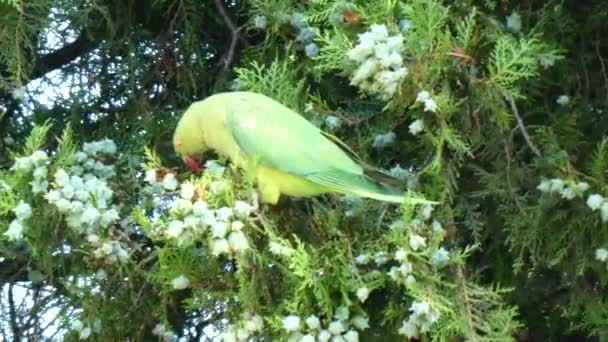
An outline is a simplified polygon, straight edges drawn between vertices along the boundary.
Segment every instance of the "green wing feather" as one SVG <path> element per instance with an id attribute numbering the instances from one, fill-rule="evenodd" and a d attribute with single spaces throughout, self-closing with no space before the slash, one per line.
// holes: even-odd
<path id="1" fill-rule="evenodd" d="M 362 173 L 362 168 L 345 154 L 342 150 L 322 135 L 320 130 L 294 111 L 267 97 L 253 93 L 234 93 L 238 94 L 228 106 L 227 117 L 227 125 L 239 147 L 249 157 L 257 156 L 262 164 L 287 173 L 303 176 L 317 173 L 331 169 L 337 169 L 353 173 Z"/>
<path id="2" fill-rule="evenodd" d="M 394 187 L 399 188 L 404 184 L 400 180 L 385 173 L 368 164 L 355 152 L 344 142 L 337 137 L 327 132 L 321 131 L 322 134 L 330 140 L 337 144 L 346 153 L 352 156 L 356 161 L 362 168 L 364 174 L 372 179 L 385 185 Z"/>
<path id="3" fill-rule="evenodd" d="M 346 192 L 390 202 L 401 203 L 404 199 L 402 190 L 385 186 L 371 179 L 365 175 L 360 175 L 344 172 L 340 170 L 326 170 L 324 172 L 308 176 L 307 179 L 324 186 L 337 192 Z"/>

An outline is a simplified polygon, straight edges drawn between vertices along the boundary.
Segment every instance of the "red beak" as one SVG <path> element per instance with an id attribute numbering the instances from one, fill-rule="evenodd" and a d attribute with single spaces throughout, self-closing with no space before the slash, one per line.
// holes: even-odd
<path id="1" fill-rule="evenodd" d="M 199 164 L 191 157 L 187 155 L 184 155 L 182 159 L 185 164 L 189 169 L 195 173 L 196 173 L 200 172 L 201 168 Z"/>

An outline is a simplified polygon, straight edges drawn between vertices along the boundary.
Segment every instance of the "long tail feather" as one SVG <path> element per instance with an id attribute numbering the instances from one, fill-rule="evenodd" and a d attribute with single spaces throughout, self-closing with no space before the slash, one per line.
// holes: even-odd
<path id="1" fill-rule="evenodd" d="M 339 170 L 333 170 L 320 174 L 311 175 L 307 177 L 310 180 L 324 186 L 337 192 L 346 194 L 348 193 L 363 197 L 370 198 L 382 201 L 394 203 L 402 203 L 406 202 L 414 204 L 438 204 L 436 202 L 418 198 L 412 198 L 406 197 L 402 191 L 396 188 L 384 185 L 376 181 L 365 175 L 360 175 L 349 173 Z"/>

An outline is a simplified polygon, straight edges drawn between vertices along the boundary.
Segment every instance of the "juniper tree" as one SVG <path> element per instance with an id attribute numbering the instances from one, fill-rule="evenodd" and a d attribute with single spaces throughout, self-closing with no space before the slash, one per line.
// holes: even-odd
<path id="1" fill-rule="evenodd" d="M 6 339 L 203 340 L 220 337 L 226 340 L 354 341 L 383 340 L 554 340 L 570 337 L 604 340 L 608 335 L 607 275 L 608 257 L 606 171 L 608 167 L 605 108 L 608 103 L 608 78 L 604 58 L 608 45 L 604 38 L 608 6 L 570 1 L 464 1 L 414 0 L 400 1 L 254 0 L 246 2 L 152 1 L 0 0 L 0 251 L 0 330 Z M 255 206 L 250 176 L 220 156 L 210 156 L 201 174 L 190 173 L 173 152 L 170 136 L 180 116 L 190 103 L 221 91 L 246 90 L 268 95 L 302 114 L 317 126 L 344 141 L 344 147 L 400 181 L 404 191 L 440 202 L 439 206 L 390 205 L 348 196 L 320 196 L 309 199 L 286 198 L 277 206 Z"/>

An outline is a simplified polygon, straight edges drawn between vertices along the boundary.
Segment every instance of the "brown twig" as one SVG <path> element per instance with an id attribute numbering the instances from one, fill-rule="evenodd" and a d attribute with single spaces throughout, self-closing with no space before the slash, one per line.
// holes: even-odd
<path id="1" fill-rule="evenodd" d="M 473 321 L 473 317 L 475 309 L 472 304 L 473 300 L 469 294 L 467 287 L 467 282 L 461 265 L 456 268 L 456 277 L 462 294 L 463 304 L 464 318 L 466 318 L 467 340 L 472 341 L 479 341 L 480 339 L 475 328 L 475 324 Z"/>
<path id="2" fill-rule="evenodd" d="M 524 211 L 518 200 L 517 195 L 514 188 L 513 189 L 511 178 L 511 156 L 510 152 L 509 143 L 505 140 L 504 147 L 507 164 L 506 170 L 506 174 L 507 184 L 509 188 L 509 191 L 513 197 L 513 200 L 521 214 L 524 214 Z"/>
<path id="3" fill-rule="evenodd" d="M 511 95 L 503 91 L 503 95 L 510 106 L 512 112 L 516 119 L 518 127 L 525 140 L 527 144 L 536 156 L 540 158 L 542 155 L 540 151 L 533 142 L 526 128 L 520 115 L 517 107 L 515 101 Z"/>
<path id="4" fill-rule="evenodd" d="M 449 56 L 458 58 L 464 60 L 468 62 L 470 62 L 474 59 L 472 57 L 466 54 L 459 51 L 450 51 L 446 54 Z"/>
<path id="5" fill-rule="evenodd" d="M 10 325 L 11 332 L 13 335 L 13 341 L 18 342 L 21 337 L 21 332 L 19 328 L 19 325 L 17 321 L 17 312 L 14 300 L 14 293 L 13 288 L 14 284 L 10 282 L 8 290 L 9 314 Z"/>
<path id="6" fill-rule="evenodd" d="M 227 13 L 223 4 L 222 5 L 222 0 L 214 0 L 214 3 L 225 23 L 230 30 L 232 35 L 230 45 L 224 61 L 223 71 L 226 71 L 230 66 L 234 57 L 237 42 L 239 38 L 239 29 L 230 18 Z"/>
<path id="7" fill-rule="evenodd" d="M 382 229 L 381 228 L 382 222 L 387 211 L 388 207 L 388 205 L 386 204 L 384 204 L 381 212 L 377 221 L 376 228 L 378 230 Z"/>
<path id="8" fill-rule="evenodd" d="M 599 44 L 597 41 L 595 44 L 595 51 L 598 59 L 600 63 L 601 73 L 603 77 L 605 85 L 606 93 L 606 97 L 605 101 L 608 106 L 608 74 L 607 76 L 606 68 L 603 57 L 601 56 Z"/>
<path id="9" fill-rule="evenodd" d="M 589 72 L 586 66 L 584 57 L 581 55 L 579 58 L 581 70 L 582 70 L 583 81 L 583 91 L 580 93 L 583 93 L 584 97 L 588 97 L 589 96 L 590 82 L 589 76 Z"/>

